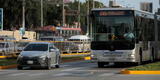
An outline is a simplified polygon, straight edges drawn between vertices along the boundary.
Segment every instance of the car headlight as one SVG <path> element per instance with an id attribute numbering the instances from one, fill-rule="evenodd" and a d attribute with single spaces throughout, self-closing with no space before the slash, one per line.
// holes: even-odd
<path id="1" fill-rule="evenodd" d="M 21 55 L 19 55 L 18 58 L 23 58 L 23 56 Z"/>
<path id="2" fill-rule="evenodd" d="M 41 60 L 45 60 L 46 58 L 46 56 L 41 56 L 39 57 Z"/>

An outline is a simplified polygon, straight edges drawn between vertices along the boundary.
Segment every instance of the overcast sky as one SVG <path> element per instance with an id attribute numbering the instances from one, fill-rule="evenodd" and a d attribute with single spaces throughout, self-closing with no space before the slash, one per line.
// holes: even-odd
<path id="1" fill-rule="evenodd" d="M 153 12 L 157 11 L 157 7 L 158 9 L 160 7 L 159 4 L 159 0 L 116 0 L 117 3 L 123 6 L 126 6 L 134 8 L 139 10 L 140 8 L 140 3 L 143 2 L 152 2 L 153 4 Z M 103 2 L 107 7 L 108 5 L 109 0 L 98 0 L 96 1 L 100 1 Z M 84 1 L 86 0 L 82 0 L 80 1 Z"/>

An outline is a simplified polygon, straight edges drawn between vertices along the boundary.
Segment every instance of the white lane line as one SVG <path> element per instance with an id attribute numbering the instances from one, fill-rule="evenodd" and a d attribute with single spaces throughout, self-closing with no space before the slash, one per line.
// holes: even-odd
<path id="1" fill-rule="evenodd" d="M 58 77 L 71 75 L 71 73 L 61 73 L 57 74 L 53 75 L 53 76 Z"/>
<path id="2" fill-rule="evenodd" d="M 80 69 L 81 68 L 72 68 L 70 69 L 65 69 L 60 71 L 72 71 Z"/>
<path id="3" fill-rule="evenodd" d="M 34 74 L 29 74 L 29 76 L 39 76 L 47 74 L 45 73 L 38 73 Z"/>
<path id="4" fill-rule="evenodd" d="M 14 74 L 10 74 L 9 76 L 18 76 L 26 74 L 24 73 L 18 73 Z"/>
<path id="5" fill-rule="evenodd" d="M 76 68 L 73 68 L 61 70 L 62 71 L 73 71 L 80 70 L 87 71 L 85 69 L 87 68 L 85 67 L 80 67 Z"/>
<path id="6" fill-rule="evenodd" d="M 63 67 L 69 67 L 71 65 L 60 65 Z"/>
<path id="7" fill-rule="evenodd" d="M 116 75 L 113 73 L 106 73 L 99 75 L 100 77 L 109 76 Z"/>

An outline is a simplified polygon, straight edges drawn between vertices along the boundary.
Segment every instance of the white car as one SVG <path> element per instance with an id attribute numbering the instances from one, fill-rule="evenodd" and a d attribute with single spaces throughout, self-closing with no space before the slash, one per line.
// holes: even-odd
<path id="1" fill-rule="evenodd" d="M 56 66 L 54 67 L 59 68 L 60 60 L 60 53 L 59 49 L 55 47 L 53 43 L 45 42 L 32 42 L 28 44 L 20 54 L 18 57 L 17 62 L 18 64 L 17 69 L 23 69 L 23 67 L 41 67 L 49 69 L 51 69 L 51 67 Z"/>

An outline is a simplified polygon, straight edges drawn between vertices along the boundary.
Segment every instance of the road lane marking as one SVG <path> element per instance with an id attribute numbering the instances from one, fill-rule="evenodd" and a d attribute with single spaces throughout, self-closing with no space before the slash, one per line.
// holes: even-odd
<path id="1" fill-rule="evenodd" d="M 80 69 L 81 68 L 72 68 L 70 69 L 65 69 L 60 71 L 72 71 Z"/>
<path id="2" fill-rule="evenodd" d="M 24 73 L 18 73 L 14 74 L 10 74 L 9 76 L 18 76 L 26 74 Z"/>
<path id="3" fill-rule="evenodd" d="M 109 76 L 116 75 L 113 73 L 106 73 L 99 75 L 100 77 Z"/>
<path id="4" fill-rule="evenodd" d="M 45 73 L 38 73 L 34 74 L 29 74 L 29 76 L 41 76 L 47 74 Z"/>
<path id="5" fill-rule="evenodd" d="M 52 75 L 56 77 L 67 76 L 71 75 L 71 73 L 60 73 L 58 74 Z"/>

